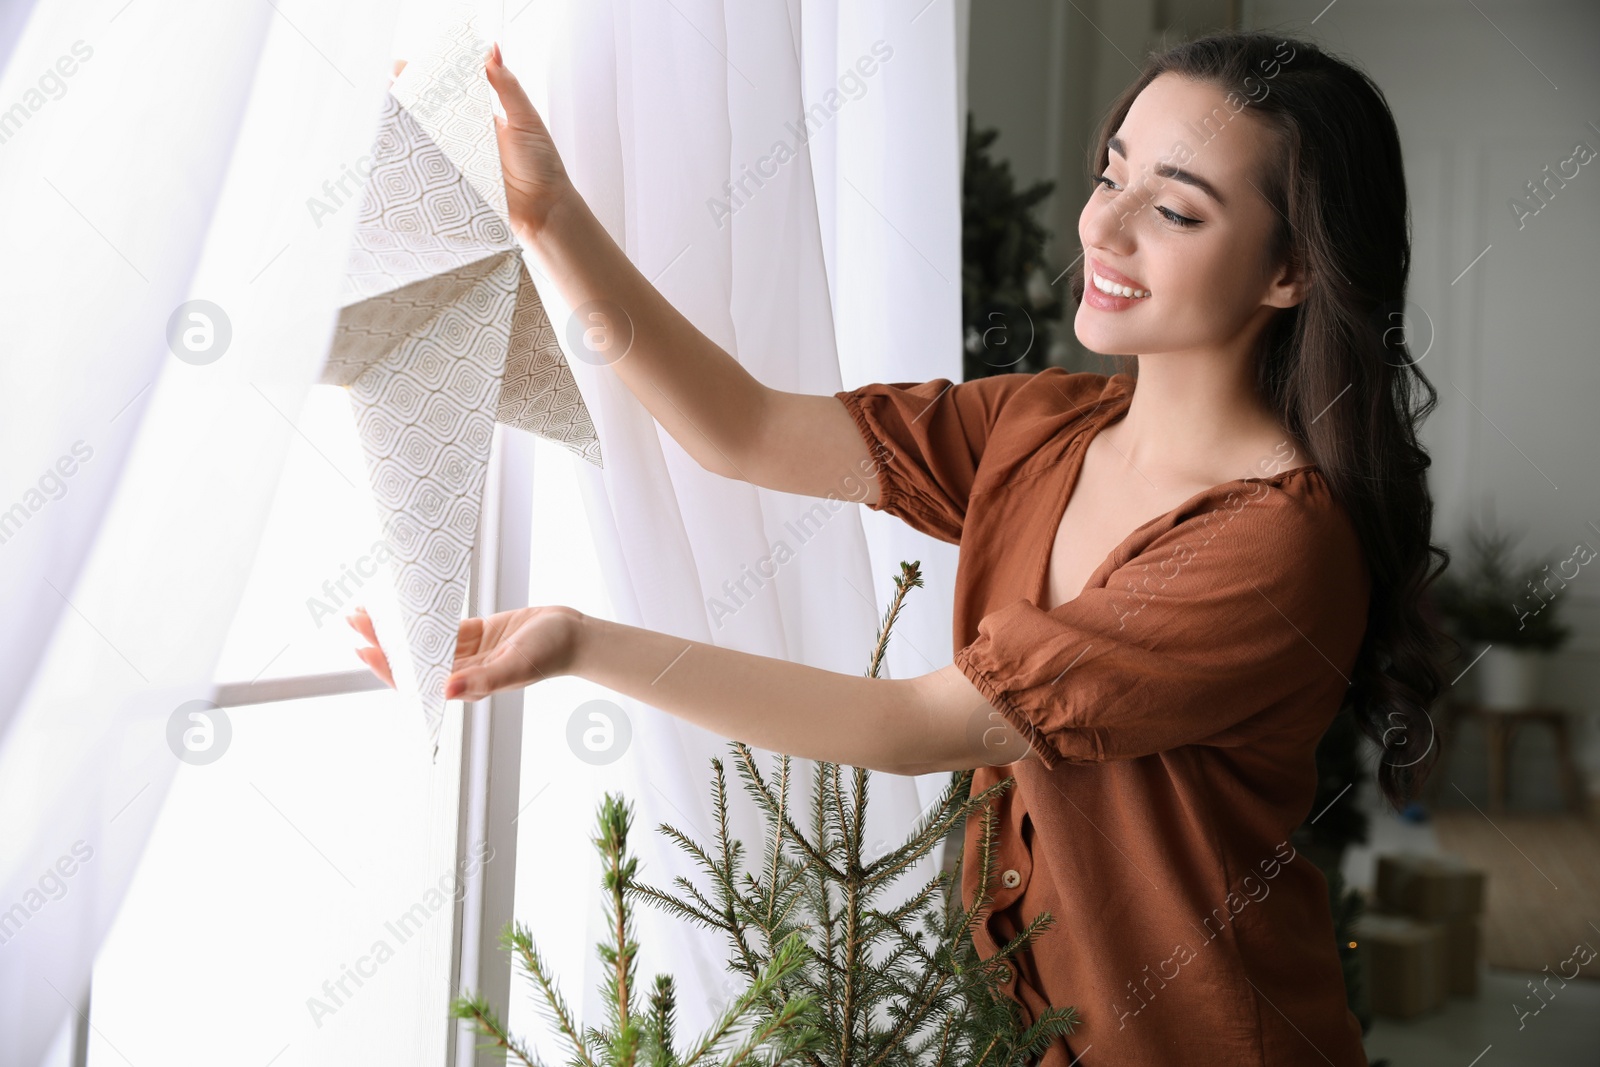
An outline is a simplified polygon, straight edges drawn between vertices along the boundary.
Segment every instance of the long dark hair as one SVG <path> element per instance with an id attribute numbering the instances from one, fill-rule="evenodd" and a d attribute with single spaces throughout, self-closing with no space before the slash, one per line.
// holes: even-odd
<path id="1" fill-rule="evenodd" d="M 1441 649 L 1452 640 L 1425 615 L 1424 591 L 1449 563 L 1449 552 L 1431 542 L 1433 504 L 1425 476 L 1432 460 L 1419 441 L 1416 428 L 1437 403 L 1437 391 L 1411 357 L 1403 325 L 1410 260 L 1408 209 L 1398 131 L 1382 92 L 1362 71 L 1302 40 L 1259 33 L 1222 31 L 1150 55 L 1139 76 L 1111 105 L 1089 159 L 1092 176 L 1105 172 L 1109 144 L 1138 94 L 1156 77 L 1168 72 L 1216 86 L 1230 97 L 1213 115 L 1224 124 L 1237 113 L 1248 114 L 1274 134 L 1280 147 L 1258 184 L 1279 218 L 1269 251 L 1275 263 L 1298 263 L 1308 274 L 1308 293 L 1299 305 L 1278 311 L 1263 333 L 1257 355 L 1258 389 L 1288 430 L 1306 444 L 1334 496 L 1354 520 L 1373 581 L 1366 632 L 1341 712 L 1350 714 L 1379 749 L 1378 785 L 1395 807 L 1414 797 L 1439 755 L 1429 710 L 1444 687 Z M 1081 258 L 1072 275 L 1073 299 L 1082 301 L 1084 271 Z"/>

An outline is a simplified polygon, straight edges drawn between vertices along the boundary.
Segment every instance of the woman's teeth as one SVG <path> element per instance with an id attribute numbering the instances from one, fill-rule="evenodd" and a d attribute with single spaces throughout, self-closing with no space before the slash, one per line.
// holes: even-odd
<path id="1" fill-rule="evenodd" d="M 1150 296 L 1150 292 L 1145 290 L 1133 288 L 1106 280 L 1091 270 L 1091 276 L 1094 287 L 1104 293 L 1127 298 L 1145 298 Z"/>

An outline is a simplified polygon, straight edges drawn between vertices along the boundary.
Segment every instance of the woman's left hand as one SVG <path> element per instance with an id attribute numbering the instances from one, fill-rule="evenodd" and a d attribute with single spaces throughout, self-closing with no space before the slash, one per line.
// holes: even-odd
<path id="1" fill-rule="evenodd" d="M 570 673 L 582 613 L 565 606 L 539 606 L 508 611 L 481 618 L 467 618 L 460 625 L 452 672 L 445 682 L 444 698 L 474 701 L 501 690 L 526 686 L 543 679 Z M 376 636 L 374 625 L 366 610 L 358 607 L 346 620 L 370 645 L 356 650 L 359 658 L 388 685 L 394 686 L 392 670 Z"/>

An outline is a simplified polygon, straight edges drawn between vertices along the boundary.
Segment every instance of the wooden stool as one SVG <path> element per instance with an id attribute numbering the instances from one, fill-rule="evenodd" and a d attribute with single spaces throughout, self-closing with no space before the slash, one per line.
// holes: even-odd
<path id="1" fill-rule="evenodd" d="M 1442 772 L 1458 723 L 1475 716 L 1483 721 L 1488 752 L 1489 810 L 1498 813 L 1505 811 L 1509 781 L 1510 753 L 1518 730 L 1525 725 L 1547 725 L 1554 734 L 1559 787 L 1564 803 L 1581 816 L 1586 810 L 1586 795 L 1579 778 L 1571 749 L 1567 711 L 1549 706 L 1538 706 L 1513 710 L 1492 710 L 1475 703 L 1449 702 L 1442 707 L 1445 718 L 1440 763 Z"/>

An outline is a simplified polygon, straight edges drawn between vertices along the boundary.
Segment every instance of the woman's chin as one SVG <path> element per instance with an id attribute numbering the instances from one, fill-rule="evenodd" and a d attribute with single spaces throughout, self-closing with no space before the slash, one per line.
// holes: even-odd
<path id="1" fill-rule="evenodd" d="M 1119 328 L 1117 324 L 1105 321 L 1112 316 L 1081 304 L 1074 319 L 1074 331 L 1077 339 L 1087 350 L 1104 355 L 1125 355 L 1138 350 L 1130 331 Z"/>

